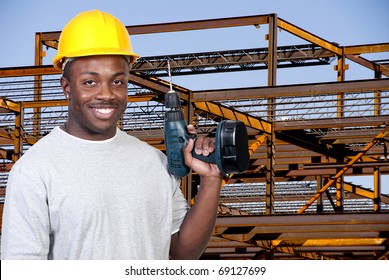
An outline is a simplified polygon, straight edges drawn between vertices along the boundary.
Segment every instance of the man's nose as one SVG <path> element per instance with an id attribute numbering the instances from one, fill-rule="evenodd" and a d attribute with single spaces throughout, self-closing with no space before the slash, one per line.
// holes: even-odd
<path id="1" fill-rule="evenodd" d="M 105 82 L 103 83 L 102 83 L 99 91 L 96 97 L 96 98 L 104 100 L 110 100 L 114 98 L 114 93 L 113 89 L 110 84 L 111 83 Z"/>

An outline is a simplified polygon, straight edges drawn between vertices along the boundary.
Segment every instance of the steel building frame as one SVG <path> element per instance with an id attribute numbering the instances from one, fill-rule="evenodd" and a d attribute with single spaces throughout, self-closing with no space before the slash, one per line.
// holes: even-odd
<path id="1" fill-rule="evenodd" d="M 381 193 L 381 176 L 389 174 L 388 138 L 389 104 L 389 60 L 371 61 L 362 56 L 368 53 L 384 53 L 389 51 L 389 42 L 354 46 L 341 46 L 321 38 L 272 14 L 254 16 L 131 26 L 127 26 L 128 34 L 137 35 L 245 26 L 268 25 L 268 47 L 143 57 L 132 67 L 129 82 L 128 106 L 125 115 L 119 124 L 122 129 L 164 151 L 163 132 L 164 94 L 170 89 L 164 78 L 167 74 L 167 64 L 169 60 L 174 75 L 195 75 L 257 70 L 267 71 L 267 85 L 262 87 L 217 89 L 196 91 L 174 84 L 182 99 L 187 121 L 196 124 L 200 133 L 212 134 L 218 122 L 223 119 L 242 120 L 248 128 L 251 164 L 248 171 L 225 178 L 220 200 L 219 213 L 214 234 L 202 258 L 231 259 L 387 259 L 389 254 L 389 196 Z M 2 196 L 6 193 L 6 183 L 9 170 L 27 149 L 54 127 L 65 122 L 67 105 L 59 86 L 59 72 L 50 65 L 43 65 L 44 48 L 56 49 L 60 32 L 36 32 L 35 65 L 26 67 L 0 68 L 0 177 Z M 277 86 L 277 69 L 329 65 L 335 61 L 336 81 L 323 83 L 288 85 Z M 373 79 L 346 81 L 347 59 L 372 71 Z M 182 189 L 190 204 L 195 201 L 199 177 L 195 174 L 191 174 L 182 181 Z M 307 44 L 278 46 L 277 35 L 279 29 L 305 40 Z M 374 183 L 371 190 L 344 180 L 345 175 L 372 175 Z"/>

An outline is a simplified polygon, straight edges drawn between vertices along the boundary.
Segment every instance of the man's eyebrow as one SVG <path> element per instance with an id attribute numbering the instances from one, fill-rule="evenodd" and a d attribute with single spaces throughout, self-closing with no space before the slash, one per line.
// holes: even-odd
<path id="1" fill-rule="evenodd" d="M 81 72 L 81 75 L 100 75 L 96 72 L 90 71 L 84 71 L 86 72 Z"/>
<path id="2" fill-rule="evenodd" d="M 81 75 L 92 75 L 96 76 L 101 75 L 97 72 L 89 71 L 84 71 L 86 72 L 81 72 Z M 125 75 L 127 73 L 124 71 L 119 71 L 121 72 L 117 72 L 112 75 L 112 76 L 116 77 L 121 75 Z"/>
<path id="3" fill-rule="evenodd" d="M 119 71 L 121 72 L 116 72 L 113 76 L 127 75 L 126 74 L 126 72 L 124 71 Z"/>

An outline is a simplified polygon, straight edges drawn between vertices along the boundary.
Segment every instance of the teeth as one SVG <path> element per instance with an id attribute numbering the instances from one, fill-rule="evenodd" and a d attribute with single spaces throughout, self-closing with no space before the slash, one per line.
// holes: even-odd
<path id="1" fill-rule="evenodd" d="M 102 114 L 107 114 L 111 113 L 114 109 L 110 108 L 102 108 L 98 109 L 94 109 L 97 111 Z"/>

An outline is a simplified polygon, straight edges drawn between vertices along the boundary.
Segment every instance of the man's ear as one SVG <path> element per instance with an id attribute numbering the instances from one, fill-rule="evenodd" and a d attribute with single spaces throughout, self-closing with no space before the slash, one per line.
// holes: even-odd
<path id="1" fill-rule="evenodd" d="M 62 76 L 61 75 L 60 81 L 61 87 L 65 96 L 65 98 L 69 100 L 70 98 L 70 83 L 68 79 Z"/>

